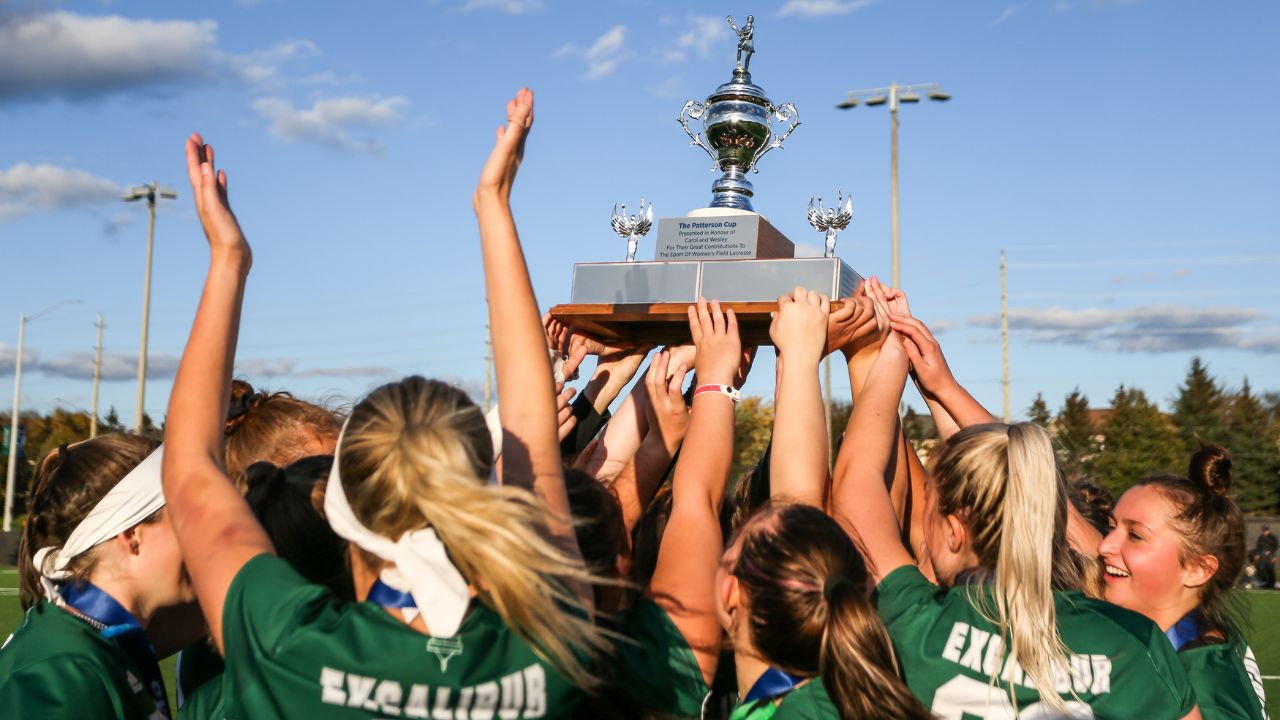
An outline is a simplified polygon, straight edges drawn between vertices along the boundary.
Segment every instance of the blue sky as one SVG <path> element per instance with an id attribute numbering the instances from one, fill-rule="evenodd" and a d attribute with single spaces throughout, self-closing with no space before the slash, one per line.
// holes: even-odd
<path id="1" fill-rule="evenodd" d="M 154 180 L 174 185 L 181 198 L 161 204 L 157 225 L 147 409 L 161 416 L 208 260 L 185 182 L 181 142 L 194 129 L 205 133 L 230 175 L 232 200 L 256 253 L 241 335 L 239 372 L 256 383 L 341 402 L 406 372 L 453 378 L 475 390 L 483 378 L 485 308 L 470 192 L 509 94 L 525 83 L 537 92 L 537 120 L 514 203 L 539 300 L 545 306 L 566 300 L 574 261 L 622 260 L 626 246 L 607 226 L 611 205 L 648 197 L 661 218 L 705 206 L 712 173 L 673 120 L 686 98 L 702 98 L 729 76 L 734 46 L 722 16 L 756 14 L 754 78 L 777 102 L 795 102 L 803 122 L 785 148 L 761 161 L 755 207 L 797 243 L 821 244 L 803 218 L 809 196 L 851 192 L 856 214 L 837 251 L 862 274 L 889 275 L 889 113 L 883 108 L 834 109 L 848 89 L 936 81 L 955 99 L 906 107 L 900 114 L 903 282 L 917 314 L 936 328 L 956 374 L 989 408 L 1000 408 L 999 250 L 1008 252 L 1013 408 L 1019 415 L 1040 390 L 1054 407 L 1077 384 L 1100 406 L 1120 383 L 1138 385 L 1165 405 L 1197 353 L 1223 381 L 1280 390 L 1280 222 L 1275 203 L 1280 184 L 1278 6 L 1270 2 L 795 0 L 764 3 L 514 0 L 331 3 L 261 0 L 254 2 L 9 2 L 0 7 L 0 241 L 6 280 L 0 296 L 0 377 L 11 377 L 19 316 L 71 297 L 84 303 L 58 309 L 28 325 L 23 406 L 89 408 L 95 314 L 106 316 L 103 405 L 133 420 L 146 230 L 146 208 L 115 199 L 127 185 Z M 771 361 L 764 361 L 746 392 L 770 393 Z M 653 256 L 652 233 L 639 256 Z"/>

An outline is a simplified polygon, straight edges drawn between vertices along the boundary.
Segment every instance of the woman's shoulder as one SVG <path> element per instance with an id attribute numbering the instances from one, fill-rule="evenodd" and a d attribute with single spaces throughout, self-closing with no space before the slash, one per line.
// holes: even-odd
<path id="1" fill-rule="evenodd" d="M 1093 642 L 1104 641 L 1114 644 L 1134 643 L 1146 647 L 1153 645 L 1160 647 L 1170 646 L 1167 639 L 1156 624 L 1143 614 L 1112 604 L 1103 600 L 1092 598 L 1079 591 L 1056 591 L 1055 596 L 1055 608 L 1061 633 L 1068 646 L 1072 646 L 1072 638 L 1078 638 Z"/>
<path id="2" fill-rule="evenodd" d="M 48 602 L 43 602 L 28 609 L 22 622 L 0 649 L 0 683 L 4 682 L 9 675 L 22 668 L 46 662 L 57 663 L 73 662 L 86 668 L 98 665 L 106 667 L 118 662 L 125 655 L 112 642 L 102 637 L 100 633 L 68 612 Z"/>

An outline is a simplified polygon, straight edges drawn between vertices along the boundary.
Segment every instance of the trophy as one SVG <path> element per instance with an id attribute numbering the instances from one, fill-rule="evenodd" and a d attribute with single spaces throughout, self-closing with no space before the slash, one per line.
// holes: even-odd
<path id="1" fill-rule="evenodd" d="M 755 189 L 747 177 L 767 152 L 782 146 L 800 124 L 797 110 L 791 103 L 775 104 L 752 79 L 749 69 L 755 49 L 753 15 L 739 28 L 730 16 L 726 19 L 739 39 L 731 78 L 703 100 L 687 100 L 677 119 L 693 146 L 702 147 L 713 159 L 714 180 L 710 205 L 679 217 L 659 218 L 654 260 L 636 261 L 638 241 L 653 225 L 652 207 L 642 199 L 638 214 L 628 214 L 625 205 L 615 205 L 611 223 L 615 232 L 629 241 L 626 262 L 576 263 L 569 303 L 552 308 L 551 313 L 570 326 L 604 339 L 654 343 L 688 342 L 687 306 L 701 297 L 716 299 L 736 312 L 744 344 L 769 344 L 770 312 L 777 310 L 777 298 L 800 286 L 833 298 L 833 310 L 855 290 L 862 278 L 834 254 L 835 234 L 849 224 L 853 206 L 841 193 L 834 209 L 810 202 L 809 223 L 827 234 L 826 257 L 795 258 L 795 245 L 753 208 Z M 701 128 L 690 127 L 690 121 L 701 121 Z"/>
<path id="2" fill-rule="evenodd" d="M 628 247 L 626 262 L 634 262 L 639 240 L 651 229 L 653 217 L 652 206 L 642 197 L 640 201 L 639 213 L 627 216 L 625 204 L 615 204 L 611 219 L 611 226 L 617 234 L 627 239 Z"/>
<path id="3" fill-rule="evenodd" d="M 726 19 L 739 39 L 736 65 L 730 82 L 721 85 L 704 101 L 688 100 L 677 119 L 694 146 L 700 147 L 710 155 L 713 161 L 712 170 L 723 173 L 712 184 L 713 198 L 710 207 L 752 211 L 753 186 L 746 178 L 747 172 L 758 172 L 757 165 L 761 157 L 771 150 L 780 147 L 800 124 L 797 110 L 791 102 L 775 105 L 758 85 L 752 83 L 748 68 L 754 49 L 754 17 L 749 15 L 743 28 L 739 29 L 730 14 Z M 775 137 L 772 123 L 790 123 L 782 136 Z M 689 119 L 703 121 L 703 130 L 695 133 L 689 126 Z"/>
<path id="4" fill-rule="evenodd" d="M 807 216 L 809 224 L 816 230 L 820 232 L 825 232 L 825 244 L 824 257 L 829 258 L 835 257 L 836 234 L 847 227 L 852 217 L 853 211 L 851 198 L 845 199 L 840 189 L 835 208 L 823 208 L 822 196 L 818 196 L 816 206 L 812 197 L 809 202 Z"/>

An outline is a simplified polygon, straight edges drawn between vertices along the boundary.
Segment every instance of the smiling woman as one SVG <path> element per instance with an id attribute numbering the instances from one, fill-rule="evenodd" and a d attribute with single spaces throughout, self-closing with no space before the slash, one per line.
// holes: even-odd
<path id="1" fill-rule="evenodd" d="M 1230 603 L 1231 589 L 1243 566 L 1245 555 L 1244 522 L 1240 509 L 1228 495 L 1231 482 L 1231 457 L 1223 447 L 1209 444 L 1192 456 L 1188 476 L 1165 475 L 1148 478 L 1137 483 L 1120 498 L 1113 513 L 1113 528 L 1099 546 L 1108 601 L 1146 615 L 1164 630 L 1188 673 L 1204 717 L 1262 719 L 1265 700 L 1258 664 L 1240 632 L 1240 622 Z"/>

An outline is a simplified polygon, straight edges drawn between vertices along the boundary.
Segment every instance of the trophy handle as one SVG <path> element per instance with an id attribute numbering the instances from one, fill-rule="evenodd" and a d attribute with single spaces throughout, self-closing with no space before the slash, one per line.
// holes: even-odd
<path id="1" fill-rule="evenodd" d="M 785 133 L 763 146 L 753 159 L 750 170 L 754 172 L 758 172 L 757 166 L 759 159 L 772 149 L 781 147 L 788 138 L 800 124 L 797 108 L 791 103 L 785 103 L 775 107 L 771 105 L 767 106 L 774 118 L 781 122 L 789 121 L 790 125 Z"/>
<path id="2" fill-rule="evenodd" d="M 715 152 L 707 145 L 701 132 L 695 133 L 689 128 L 688 119 L 700 119 L 706 110 L 706 104 L 696 100 L 688 100 L 683 108 L 677 120 L 691 140 L 690 146 L 698 146 L 705 150 L 713 160 L 713 171 L 719 168 Z"/>

